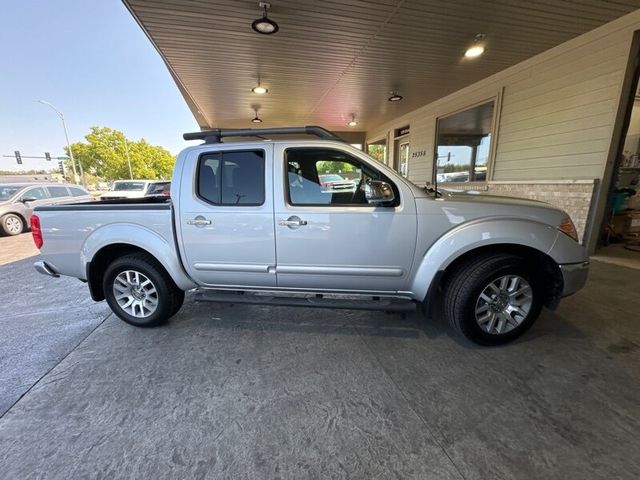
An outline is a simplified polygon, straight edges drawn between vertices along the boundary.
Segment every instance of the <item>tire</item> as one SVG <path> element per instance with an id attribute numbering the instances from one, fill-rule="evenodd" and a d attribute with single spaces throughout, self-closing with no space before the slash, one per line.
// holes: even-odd
<path id="1" fill-rule="evenodd" d="M 160 263 L 151 256 L 145 253 L 135 253 L 126 255 L 116 259 L 106 268 L 103 279 L 103 293 L 112 311 L 122 320 L 132 325 L 140 327 L 153 327 L 164 323 L 180 309 L 184 300 L 185 293 L 176 286 L 172 279 Z"/>
<path id="2" fill-rule="evenodd" d="M 474 258 L 461 264 L 449 275 L 445 285 L 443 308 L 445 316 L 455 332 L 480 345 L 500 345 L 513 340 L 527 331 L 538 317 L 542 308 L 544 292 L 540 278 L 523 258 L 509 254 L 490 254 Z"/>
<path id="3" fill-rule="evenodd" d="M 3 216 L 0 220 L 0 226 L 4 234 L 9 236 L 13 236 L 18 235 L 24 231 L 25 224 L 23 219 L 18 214 L 10 213 Z"/>

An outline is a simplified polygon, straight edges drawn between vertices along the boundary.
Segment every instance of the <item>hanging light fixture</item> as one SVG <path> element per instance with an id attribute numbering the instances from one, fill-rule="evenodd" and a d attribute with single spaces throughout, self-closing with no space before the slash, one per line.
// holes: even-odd
<path id="1" fill-rule="evenodd" d="M 268 89 L 266 87 L 262 86 L 259 80 L 256 86 L 251 89 L 252 92 L 260 95 L 268 93 Z"/>
<path id="2" fill-rule="evenodd" d="M 483 34 L 477 34 L 474 38 L 472 45 L 466 50 L 464 56 L 467 58 L 477 58 L 485 52 L 485 46 L 483 41 L 487 35 Z"/>
<path id="3" fill-rule="evenodd" d="M 254 31 L 261 34 L 269 35 L 278 32 L 279 28 L 278 24 L 274 21 L 268 18 L 268 10 L 271 6 L 271 4 L 267 2 L 259 2 L 259 7 L 263 9 L 263 16 L 253 21 L 251 26 Z"/>
<path id="4" fill-rule="evenodd" d="M 392 90 L 391 95 L 388 99 L 389 102 L 397 102 L 403 99 L 403 96 L 399 95 L 397 92 L 393 91 Z"/>
<path id="5" fill-rule="evenodd" d="M 353 127 L 357 126 L 358 122 L 356 121 L 355 114 L 352 113 L 351 116 L 351 120 L 348 124 L 348 126 Z"/>
<path id="6" fill-rule="evenodd" d="M 262 119 L 260 117 L 259 119 L 258 111 L 257 107 L 255 110 L 254 108 L 255 114 L 255 115 L 253 119 L 250 121 L 253 123 L 262 123 Z"/>

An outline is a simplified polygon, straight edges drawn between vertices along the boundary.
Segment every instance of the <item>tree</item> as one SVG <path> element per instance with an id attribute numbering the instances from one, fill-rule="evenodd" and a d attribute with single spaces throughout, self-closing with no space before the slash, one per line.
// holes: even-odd
<path id="1" fill-rule="evenodd" d="M 163 147 L 151 145 L 143 139 L 136 141 L 128 140 L 122 132 L 106 127 L 92 127 L 90 132 L 85 137 L 86 142 L 78 142 L 70 145 L 77 164 L 79 161 L 86 172 L 106 180 L 129 179 L 130 175 L 127 156 L 127 149 L 131 162 L 131 168 L 134 178 L 143 179 L 170 179 L 175 161 L 175 157 Z M 70 159 L 67 163 L 68 171 L 71 171 Z"/>

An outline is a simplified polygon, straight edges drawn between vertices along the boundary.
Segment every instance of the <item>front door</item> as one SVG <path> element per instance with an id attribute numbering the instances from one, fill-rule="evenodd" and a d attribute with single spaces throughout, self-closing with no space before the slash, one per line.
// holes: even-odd
<path id="1" fill-rule="evenodd" d="M 349 153 L 330 147 L 298 147 L 277 145 L 274 154 L 275 177 L 283 180 L 276 183 L 274 198 L 275 208 L 277 256 L 277 283 L 279 287 L 316 289 L 358 292 L 394 292 L 406 289 L 416 242 L 416 226 L 415 205 L 405 185 L 393 185 L 397 202 L 390 206 L 375 206 L 367 203 L 364 194 L 364 186 L 368 178 L 390 181 L 373 161 L 367 162 L 355 152 Z"/>
<path id="2" fill-rule="evenodd" d="M 259 144 L 254 147 L 244 147 L 240 150 L 232 146 L 218 145 L 215 151 L 191 151 L 184 165 L 183 172 L 196 172 L 182 177 L 176 206 L 177 218 L 177 230 L 182 238 L 182 257 L 189 274 L 199 283 L 210 286 L 267 287 L 276 285 L 272 181 L 272 145 Z"/>

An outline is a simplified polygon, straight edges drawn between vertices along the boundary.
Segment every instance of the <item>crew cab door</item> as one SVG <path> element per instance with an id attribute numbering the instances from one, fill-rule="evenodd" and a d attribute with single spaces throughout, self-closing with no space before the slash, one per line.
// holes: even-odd
<path id="1" fill-rule="evenodd" d="M 404 183 L 391 181 L 376 164 L 349 147 L 327 146 L 320 143 L 313 147 L 276 145 L 274 155 L 275 189 L 274 193 L 277 255 L 277 281 L 279 287 L 286 287 L 367 292 L 394 292 L 407 289 L 416 242 L 416 214 L 413 196 Z M 369 178 L 391 182 L 397 200 L 392 206 L 376 206 L 368 203 L 364 194 L 364 185 Z"/>
<path id="2" fill-rule="evenodd" d="M 272 163 L 273 146 L 262 143 L 254 146 L 217 145 L 209 150 L 204 149 L 191 151 L 183 165 L 179 191 L 175 203 L 177 232 L 180 237 L 180 250 L 182 259 L 189 274 L 198 284 L 210 286 L 222 286 L 263 287 L 276 285 L 275 266 L 275 246 L 273 216 Z"/>

